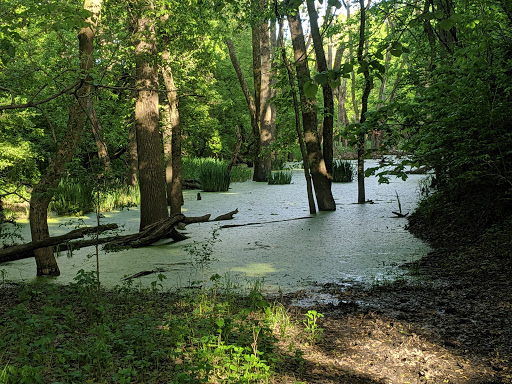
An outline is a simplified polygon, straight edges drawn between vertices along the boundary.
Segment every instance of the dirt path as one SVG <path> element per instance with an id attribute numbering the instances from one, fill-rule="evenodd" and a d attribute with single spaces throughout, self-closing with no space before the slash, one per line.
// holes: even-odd
<path id="1" fill-rule="evenodd" d="M 323 339 L 314 346 L 307 347 L 304 356 L 305 363 L 300 379 L 308 383 L 435 383 L 471 384 L 512 383 L 512 262 L 510 257 L 500 257 L 476 248 L 458 252 L 436 252 L 421 261 L 420 268 L 421 275 L 416 282 L 385 284 L 367 289 L 356 287 L 346 290 L 334 286 L 324 287 L 323 291 L 338 298 L 339 305 L 318 306 L 314 308 L 326 316 L 318 321 L 324 330 Z M 300 315 L 310 309 L 296 308 L 290 309 Z M 289 302 L 298 297 L 288 297 Z"/>

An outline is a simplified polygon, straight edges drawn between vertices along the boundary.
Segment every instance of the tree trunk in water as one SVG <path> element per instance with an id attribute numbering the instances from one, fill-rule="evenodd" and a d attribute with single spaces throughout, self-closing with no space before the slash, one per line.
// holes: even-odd
<path id="1" fill-rule="evenodd" d="M 137 147 L 136 134 L 135 123 L 131 123 L 129 129 L 129 133 L 127 149 L 126 154 L 126 165 L 127 169 L 126 174 L 126 180 L 127 186 L 132 187 L 136 187 L 138 178 L 137 173 L 138 166 L 137 153 Z"/>
<path id="2" fill-rule="evenodd" d="M 75 93 L 78 102 L 69 107 L 69 118 L 66 132 L 54 158 L 48 167 L 45 174 L 34 188 L 31 195 L 29 216 L 32 241 L 42 240 L 50 237 L 47 222 L 47 211 L 54 192 L 60 181 L 66 165 L 73 157 L 77 143 L 82 133 L 86 118 L 86 113 L 89 103 L 91 85 L 89 73 L 93 66 L 93 43 L 95 32 L 95 28 L 101 9 L 102 0 L 86 0 L 83 8 L 92 12 L 92 16 L 87 20 L 90 26 L 82 28 L 78 34 L 79 43 L 80 69 L 85 79 Z M 37 276 L 47 275 L 56 276 L 61 275 L 51 247 L 35 250 L 37 270 Z"/>
<path id="3" fill-rule="evenodd" d="M 271 94 L 271 60 L 269 34 L 269 30 L 267 21 L 260 23 L 258 27 L 259 31 L 258 35 L 260 47 L 259 51 L 260 71 L 260 89 L 255 91 L 259 94 L 260 105 L 259 108 L 259 124 L 260 128 L 259 132 L 260 152 L 258 165 L 259 169 L 257 171 L 255 163 L 255 173 L 257 173 L 257 181 L 267 181 L 267 173 L 271 171 L 271 154 L 268 148 L 272 141 L 272 112 L 270 100 Z M 267 1 L 262 0 L 262 4 Z"/>
<path id="4" fill-rule="evenodd" d="M 171 214 L 177 214 L 181 213 L 181 207 L 184 201 L 182 189 L 183 187 L 181 150 L 181 129 L 178 106 L 179 100 L 170 64 L 170 54 L 167 50 L 162 53 L 162 59 L 164 63 L 162 70 L 162 74 L 166 89 L 168 103 L 169 107 L 168 112 L 170 132 L 166 134 L 168 141 L 170 133 L 170 152 L 165 154 L 166 162 L 167 203 L 170 207 Z"/>
<path id="5" fill-rule="evenodd" d="M 333 118 L 334 114 L 334 110 L 333 91 L 328 81 L 322 86 L 324 107 L 322 137 L 323 135 L 323 156 L 328 176 L 329 182 L 332 180 L 333 160 L 333 130 L 334 122 Z M 310 19 L 311 31 L 318 68 L 318 72 L 324 72 L 328 71 L 328 67 L 324 50 L 322 37 L 318 25 L 318 15 L 316 11 L 314 0 L 307 0 L 307 6 Z"/>
<path id="6" fill-rule="evenodd" d="M 316 207 L 314 198 L 307 152 L 304 141 L 303 135 L 301 131 L 300 120 L 300 108 L 295 87 L 295 80 L 292 69 L 286 54 L 285 46 L 283 40 L 283 23 L 281 18 L 279 18 L 280 32 L 279 37 L 279 41 L 281 48 L 281 53 L 283 61 L 287 70 L 290 87 L 292 93 L 295 119 L 295 126 L 303 160 L 303 165 L 307 189 L 307 192 L 310 214 L 316 214 Z"/>
<path id="7" fill-rule="evenodd" d="M 302 116 L 304 133 L 309 164 L 319 211 L 324 211 L 335 210 L 336 206 L 332 194 L 331 187 L 321 149 L 317 128 L 316 99 L 308 98 L 304 93 L 304 85 L 310 78 L 310 74 L 307 59 L 307 53 L 299 12 L 288 16 L 296 66 L 297 77 L 302 109 Z"/>
<path id="8" fill-rule="evenodd" d="M 355 73 L 354 69 L 351 73 L 351 93 L 352 101 L 354 112 L 354 123 L 359 123 L 359 108 L 356 96 L 356 80 Z M 349 29 L 349 45 L 348 43 L 349 51 L 349 61 L 352 61 L 353 56 L 352 39 L 351 34 Z M 348 0 L 346 6 L 347 15 L 347 19 L 350 19 L 351 15 L 350 10 L 350 3 Z M 351 29 L 351 27 L 348 28 Z"/>
<path id="9" fill-rule="evenodd" d="M 358 147 L 357 151 L 358 155 L 358 203 L 365 203 L 366 199 L 365 194 L 365 187 L 364 162 L 366 146 L 366 132 L 362 131 L 358 133 Z M 357 56 L 358 63 L 362 66 L 363 58 L 363 52 L 365 40 L 366 10 L 364 6 L 364 0 L 360 0 L 360 19 L 359 42 Z M 366 119 L 366 114 L 368 106 L 368 99 L 371 89 L 371 84 L 368 66 L 363 72 L 365 80 L 365 85 L 362 97 L 360 122 L 362 127 Z"/>
<path id="10" fill-rule="evenodd" d="M 165 189 L 165 180 L 161 162 L 162 148 L 159 130 L 159 103 L 157 90 L 158 86 L 158 72 L 156 62 L 156 38 L 154 25 L 145 13 L 154 8 L 153 4 L 150 0 L 145 2 L 138 10 L 142 12 L 138 17 L 136 28 L 135 58 L 136 62 L 136 85 L 138 96 L 135 105 L 135 121 L 137 144 L 140 196 L 141 200 L 140 215 L 140 230 L 157 221 L 168 217 Z"/>

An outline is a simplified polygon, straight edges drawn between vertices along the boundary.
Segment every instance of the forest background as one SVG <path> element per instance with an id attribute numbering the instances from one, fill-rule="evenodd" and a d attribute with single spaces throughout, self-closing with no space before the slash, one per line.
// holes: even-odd
<path id="1" fill-rule="evenodd" d="M 253 181 L 265 181 L 273 164 L 292 158 L 305 160 L 306 177 L 312 179 L 318 210 L 335 210 L 330 187 L 333 159 L 349 151 L 358 154 L 359 203 L 365 203 L 364 176 L 373 172 L 385 179 L 386 174 L 377 169 L 364 170 L 364 157 L 398 150 L 410 155 L 411 165 L 426 166 L 436 172 L 423 211 L 432 221 L 453 202 L 475 201 L 487 208 L 475 210 L 475 231 L 480 234 L 492 226 L 509 225 L 511 178 L 512 135 L 510 131 L 512 70 L 511 7 L 505 0 L 464 2 L 444 0 L 358 2 L 270 1 L 223 2 L 195 1 L 184 2 L 163 1 L 123 2 L 89 0 L 84 3 L 69 1 L 30 2 L 4 1 L 0 10 L 0 123 L 0 202 L 15 197 L 29 201 L 32 240 L 49 237 L 46 221 L 49 206 L 63 178 L 82 185 L 99 185 L 108 179 L 111 185 L 140 187 L 141 228 L 161 219 L 181 210 L 182 157 L 210 157 L 247 163 L 254 167 Z M 37 250 L 38 274 L 59 274 L 50 249 Z M 404 177 L 404 162 L 390 172 Z M 310 210 L 317 208 L 310 198 Z"/>

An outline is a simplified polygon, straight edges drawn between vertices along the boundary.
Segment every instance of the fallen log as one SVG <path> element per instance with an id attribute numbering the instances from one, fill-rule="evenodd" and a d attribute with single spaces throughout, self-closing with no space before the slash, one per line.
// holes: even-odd
<path id="1" fill-rule="evenodd" d="M 297 220 L 308 219 L 312 217 L 310 216 L 305 216 L 307 217 L 290 218 L 292 219 L 277 220 L 262 222 L 252 222 L 243 224 L 223 225 L 219 228 L 231 228 L 247 226 L 255 225 L 259 225 L 266 224 L 283 222 Z"/>
<path id="2" fill-rule="evenodd" d="M 105 244 L 106 249 L 110 250 L 114 250 L 126 248 L 136 248 L 148 246 L 160 240 L 172 238 L 175 242 L 187 239 L 185 235 L 177 231 L 176 228 L 183 229 L 188 224 L 210 221 L 211 214 L 197 217 L 187 217 L 182 214 L 173 214 L 169 218 L 163 219 L 148 226 L 138 233 L 121 236 L 115 236 L 91 239 L 72 242 L 68 240 L 80 238 L 86 235 L 101 233 L 118 228 L 117 224 L 109 224 L 96 227 L 87 227 L 74 230 L 66 234 L 24 244 L 9 247 L 0 250 L 0 263 L 34 257 L 34 250 L 40 248 L 54 246 L 54 250 L 58 252 L 72 250 L 77 250 L 84 247 L 95 245 Z M 212 221 L 232 219 L 234 214 L 238 213 L 237 208 L 236 210 L 217 217 Z"/>
<path id="3" fill-rule="evenodd" d="M 34 251 L 36 249 L 53 246 L 75 239 L 81 238 L 86 235 L 100 233 L 118 228 L 118 224 L 108 224 L 95 227 L 87 227 L 76 229 L 63 235 L 51 237 L 46 239 L 34 241 L 25 244 L 17 245 L 1 249 L 0 252 L 0 262 L 12 261 L 19 259 L 14 256 L 17 254 L 27 254 Z"/>

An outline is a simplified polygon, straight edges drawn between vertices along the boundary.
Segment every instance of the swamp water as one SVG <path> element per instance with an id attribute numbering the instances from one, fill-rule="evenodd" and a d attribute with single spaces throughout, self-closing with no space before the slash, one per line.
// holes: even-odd
<path id="1" fill-rule="evenodd" d="M 419 197 L 418 186 L 424 176 L 412 175 L 405 181 L 392 178 L 389 184 L 378 184 L 376 177 L 366 178 L 366 195 L 374 204 L 357 205 L 357 183 L 333 183 L 332 190 L 337 206 L 337 211 L 309 214 L 303 171 L 296 170 L 291 185 L 270 185 L 252 182 L 232 183 L 230 190 L 224 193 L 201 192 L 202 200 L 197 200 L 197 191 L 185 191 L 183 213 L 188 216 L 199 216 L 210 213 L 212 218 L 238 208 L 239 212 L 233 220 L 191 224 L 185 230 L 190 239 L 178 243 L 162 242 L 154 246 L 111 253 L 100 252 L 100 280 L 107 287 L 121 284 L 123 277 L 143 271 L 155 270 L 159 272 L 135 279 L 134 284 L 150 287 L 160 273 L 167 277 L 162 282 L 164 288 L 186 287 L 200 280 L 208 281 L 214 273 L 226 277 L 225 282 L 244 286 L 263 279 L 265 292 L 287 292 L 312 288 L 324 283 L 346 284 L 355 283 L 371 283 L 377 280 L 397 278 L 401 273 L 400 264 L 418 260 L 430 250 L 429 246 L 405 231 L 406 219 L 396 217 L 391 211 L 398 211 L 397 193 L 404 213 L 413 211 Z M 78 270 L 96 271 L 96 261 L 93 246 L 74 252 L 71 258 L 64 253 L 57 258 L 62 275 L 51 279 L 61 283 L 72 282 Z M 116 223 L 123 226 L 123 234 L 138 232 L 139 208 L 103 213 L 102 223 Z M 36 267 L 32 258 L 0 265 L 7 280 L 30 281 L 34 279 Z M 80 219 L 87 225 L 96 225 L 95 214 L 80 218 L 50 217 L 49 222 L 51 236 L 62 234 L 74 229 Z M 211 255 L 211 261 L 205 264 L 196 262 L 203 251 Z M 30 239 L 28 224 L 22 221 L 22 234 L 26 240 Z M 248 223 L 262 223 L 230 228 L 218 228 L 223 225 L 239 225 Z M 374 166 L 376 162 L 368 161 L 367 166 Z M 75 224 L 61 225 L 70 221 Z"/>

